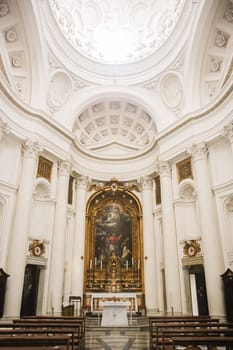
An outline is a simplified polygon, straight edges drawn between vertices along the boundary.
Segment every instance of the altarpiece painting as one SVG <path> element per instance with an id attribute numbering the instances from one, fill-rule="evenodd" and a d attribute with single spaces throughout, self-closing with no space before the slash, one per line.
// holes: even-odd
<path id="1" fill-rule="evenodd" d="M 86 291 L 100 290 L 109 291 L 113 289 L 117 291 L 125 291 L 125 288 L 132 290 L 142 290 L 142 237 L 142 216 L 140 202 L 133 192 L 116 181 L 112 181 L 101 187 L 95 187 L 96 191 L 91 197 L 88 203 L 87 210 L 85 258 L 85 269 L 86 273 L 85 288 Z M 129 283 L 125 284 L 126 276 Z"/>

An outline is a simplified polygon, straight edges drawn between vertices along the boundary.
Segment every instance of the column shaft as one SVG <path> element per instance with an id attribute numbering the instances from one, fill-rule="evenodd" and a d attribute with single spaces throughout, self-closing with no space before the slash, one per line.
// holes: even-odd
<path id="1" fill-rule="evenodd" d="M 164 283 L 162 271 L 163 267 L 163 251 L 162 236 L 162 232 L 161 228 L 162 224 L 161 222 L 161 218 L 156 217 L 154 213 L 154 217 L 155 237 L 156 257 L 157 287 L 158 304 L 158 308 L 159 312 L 164 311 Z"/>
<path id="2" fill-rule="evenodd" d="M 195 169 L 195 180 L 197 188 L 199 208 L 200 208 L 200 217 L 202 245 L 204 264 L 206 283 L 208 301 L 209 311 L 211 315 L 218 316 L 222 316 L 224 312 L 222 289 L 222 283 L 220 275 L 224 272 L 223 258 L 218 225 L 217 218 L 216 205 L 215 205 L 209 177 L 209 172 L 207 160 L 207 148 L 203 143 L 199 143 L 192 146 L 187 152 L 192 155 Z"/>
<path id="3" fill-rule="evenodd" d="M 161 187 L 161 196 L 162 216 L 162 220 L 164 243 L 164 259 L 166 292 L 166 296 L 167 312 L 182 312 L 181 295 L 180 285 L 178 253 L 176 232 L 175 225 L 174 211 L 173 206 L 172 187 L 170 167 L 167 162 L 159 162 L 158 166 L 158 170 L 160 175 Z"/>
<path id="4" fill-rule="evenodd" d="M 83 292 L 84 274 L 84 258 L 85 250 L 84 252 L 85 246 L 85 223 L 86 217 L 85 213 L 86 209 L 86 193 L 88 177 L 84 176 L 80 176 L 77 178 L 76 201 L 76 214 L 75 227 L 74 244 L 73 257 L 72 280 L 72 291 L 73 295 L 82 296 Z"/>
<path id="5" fill-rule="evenodd" d="M 65 257 L 65 235 L 66 229 L 67 209 L 68 187 L 70 171 L 71 166 L 69 162 L 65 161 L 59 163 L 59 173 L 57 187 L 56 205 L 54 223 L 54 228 L 53 237 L 51 258 L 50 273 L 50 283 L 49 287 L 50 291 L 50 296 L 51 308 L 54 313 L 58 315 L 61 311 L 61 307 L 63 294 L 64 269 Z"/>
<path id="6" fill-rule="evenodd" d="M 144 263 L 145 285 L 145 296 L 147 309 L 149 312 L 157 311 L 158 307 L 157 300 L 156 272 L 156 255 L 154 230 L 152 200 L 152 179 L 145 177 L 141 179 L 142 185 L 143 209 L 143 229 Z"/>
<path id="7" fill-rule="evenodd" d="M 38 151 L 41 150 L 38 143 L 27 139 L 23 145 L 23 151 L 24 153 L 18 190 L 16 202 L 15 213 L 12 233 L 9 248 L 7 273 L 11 276 L 8 278 L 4 314 L 8 317 L 18 317 L 20 314 L 22 293 L 23 291 L 24 275 L 28 245 L 28 233 L 30 221 L 30 216 L 32 204 L 32 194 L 37 162 Z"/>

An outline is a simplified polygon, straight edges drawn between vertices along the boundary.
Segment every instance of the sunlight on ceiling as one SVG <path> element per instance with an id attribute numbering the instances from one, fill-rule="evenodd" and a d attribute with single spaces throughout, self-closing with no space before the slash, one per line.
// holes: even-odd
<path id="1" fill-rule="evenodd" d="M 48 0 L 52 12 L 60 29 L 70 44 L 83 55 L 94 60 L 104 63 L 126 63 L 138 61 L 149 56 L 162 46 L 171 34 L 181 14 L 185 0 Z"/>

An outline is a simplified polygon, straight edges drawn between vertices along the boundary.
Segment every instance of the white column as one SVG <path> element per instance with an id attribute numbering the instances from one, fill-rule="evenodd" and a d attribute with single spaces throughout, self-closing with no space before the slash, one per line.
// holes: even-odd
<path id="1" fill-rule="evenodd" d="M 156 258 L 155 239 L 154 230 L 152 197 L 153 193 L 153 186 L 152 179 L 146 176 L 141 178 L 142 192 L 143 216 L 143 237 L 144 257 L 145 295 L 145 299 L 146 305 L 148 312 L 153 312 L 158 310 L 157 297 L 157 293 L 156 278 L 157 280 L 156 271 Z"/>
<path id="2" fill-rule="evenodd" d="M 171 172 L 170 165 L 166 162 L 160 161 L 158 164 L 158 172 L 160 176 L 161 190 L 162 221 L 163 232 L 164 242 L 164 262 L 165 274 L 166 296 L 167 311 L 173 313 L 182 312 L 181 295 L 180 285 L 179 268 L 179 264 L 177 242 L 175 223 L 173 203 Z"/>
<path id="3" fill-rule="evenodd" d="M 84 176 L 78 176 L 76 184 L 76 208 L 75 231 L 74 238 L 73 257 L 72 280 L 72 294 L 76 296 L 83 296 L 84 271 L 84 265 L 85 243 L 85 231 L 86 209 L 86 199 L 87 193 L 88 177 Z"/>
<path id="4" fill-rule="evenodd" d="M 54 313 L 58 315 L 61 311 L 61 307 L 63 294 L 63 287 L 65 263 L 65 243 L 67 213 L 68 191 L 69 178 L 71 169 L 71 164 L 67 161 L 62 161 L 59 163 L 58 174 L 56 204 L 53 235 L 51 258 L 49 288 L 50 292 L 50 296 L 51 308 Z"/>
<path id="5" fill-rule="evenodd" d="M 162 232 L 162 228 L 161 230 L 162 224 L 162 220 L 160 216 L 156 215 L 156 211 L 154 214 L 154 219 L 155 237 L 156 257 L 156 266 L 157 282 L 157 286 L 158 306 L 158 311 L 163 312 L 164 310 L 164 281 L 162 271 L 164 269 L 163 258 L 163 251 Z"/>
<path id="6" fill-rule="evenodd" d="M 9 131 L 10 131 L 8 126 L 7 123 L 2 120 L 2 118 L 0 118 L 0 143 L 4 135 L 9 133 Z"/>
<path id="7" fill-rule="evenodd" d="M 209 173 L 207 158 L 207 148 L 204 143 L 200 142 L 191 146 L 187 151 L 192 157 L 195 171 L 195 179 L 197 190 L 200 213 L 201 234 L 204 265 L 209 311 L 212 316 L 220 317 L 224 315 L 224 307 L 222 289 L 222 283 L 220 275 L 224 272 L 224 268 L 222 251 L 219 231 L 217 217 L 216 207 L 211 187 Z"/>
<path id="8" fill-rule="evenodd" d="M 233 154 L 233 120 L 232 120 L 227 124 L 225 125 L 223 129 L 222 134 L 230 143 L 232 152 Z"/>
<path id="9" fill-rule="evenodd" d="M 32 205 L 32 194 L 37 164 L 38 152 L 42 150 L 38 143 L 32 140 L 26 140 L 22 146 L 23 158 L 20 179 L 16 201 L 15 213 L 11 238 L 9 246 L 7 272 L 10 276 L 7 282 L 7 287 L 4 314 L 7 317 L 17 317 L 20 315 L 22 292 L 23 292 L 24 274 L 26 261 L 26 257 L 28 250 L 28 238 L 30 221 L 30 217 Z"/>

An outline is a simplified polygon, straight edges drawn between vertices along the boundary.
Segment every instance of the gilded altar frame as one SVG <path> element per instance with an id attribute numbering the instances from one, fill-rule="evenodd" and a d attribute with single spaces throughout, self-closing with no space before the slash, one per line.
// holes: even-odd
<path id="1" fill-rule="evenodd" d="M 84 282 L 84 294 L 90 292 L 144 292 L 143 246 L 142 231 L 142 209 L 139 199 L 134 192 L 139 190 L 136 185 L 129 186 L 125 186 L 114 179 L 102 186 L 93 185 L 90 189 L 95 191 L 89 199 L 86 209 L 86 232 L 85 241 Z M 112 265 L 110 263 L 113 252 L 116 257 L 116 264 Z"/>

